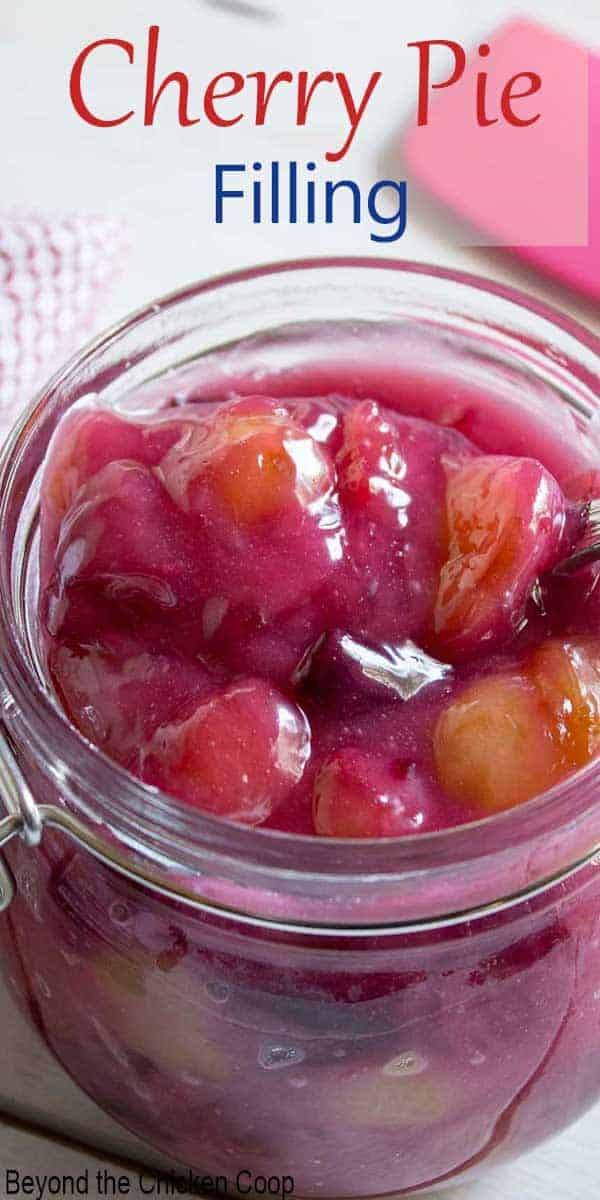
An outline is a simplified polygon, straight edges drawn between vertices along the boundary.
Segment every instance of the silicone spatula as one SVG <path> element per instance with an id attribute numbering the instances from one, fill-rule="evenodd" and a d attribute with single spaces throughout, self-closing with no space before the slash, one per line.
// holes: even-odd
<path id="1" fill-rule="evenodd" d="M 458 83 L 432 92 L 428 125 L 411 127 L 405 138 L 405 156 L 412 178 L 479 232 L 478 242 L 507 248 L 535 267 L 592 298 L 600 298 L 600 56 L 534 22 L 518 19 L 507 23 L 485 39 L 490 49 L 484 60 L 475 46 Z M 488 112 L 492 118 L 500 113 L 499 99 L 505 82 L 519 72 L 537 72 L 543 81 L 539 93 L 522 100 L 514 110 L 525 117 L 540 114 L 538 122 L 518 128 L 501 119 L 491 126 L 477 125 L 475 103 L 477 73 L 487 71 Z"/>

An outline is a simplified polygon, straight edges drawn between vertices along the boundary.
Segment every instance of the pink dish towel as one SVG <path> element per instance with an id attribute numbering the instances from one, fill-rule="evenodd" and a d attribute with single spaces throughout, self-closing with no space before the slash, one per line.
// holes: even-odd
<path id="1" fill-rule="evenodd" d="M 83 214 L 52 218 L 36 213 L 0 213 L 0 437 L 4 436 L 17 415 L 31 400 L 51 375 L 96 328 L 104 305 L 121 272 L 128 250 L 126 226 L 118 219 Z"/>

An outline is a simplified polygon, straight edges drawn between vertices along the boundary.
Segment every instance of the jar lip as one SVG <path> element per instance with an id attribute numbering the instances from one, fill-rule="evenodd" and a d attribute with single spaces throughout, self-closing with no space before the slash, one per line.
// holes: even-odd
<path id="1" fill-rule="evenodd" d="M 101 819 L 118 835 L 142 847 L 153 846 L 156 853 L 194 871 L 198 865 L 197 850 L 223 866 L 241 864 L 246 871 L 266 872 L 280 879 L 359 880 L 363 883 L 421 877 L 427 870 L 464 864 L 515 847 L 551 829 L 560 829 L 572 820 L 576 800 L 589 791 L 585 784 L 600 776 L 600 761 L 594 761 L 545 793 L 512 810 L 449 829 L 395 839 L 327 839 L 239 825 L 190 809 L 137 779 L 90 743 L 71 725 L 43 687 L 22 649 L 10 610 L 10 594 L 5 577 L 0 582 L 0 680 L 8 691 L 5 703 L 7 725 L 18 727 L 41 764 L 67 783 L 70 796 L 78 787 L 99 797 L 96 811 L 85 805 L 87 819 Z M 133 312 L 86 345 L 60 369 L 36 397 L 9 434 L 0 457 L 0 525 L 5 519 L 5 507 L 18 452 L 45 406 L 75 370 L 128 331 L 161 313 L 200 295 L 264 277 L 303 271 L 381 270 L 445 281 L 496 296 L 549 322 L 586 347 L 597 358 L 600 377 L 600 338 L 579 322 L 518 289 L 481 276 L 422 263 L 387 258 L 342 256 L 281 261 L 234 271 L 183 287 Z M 594 807 L 593 796 L 588 795 L 588 808 Z"/>

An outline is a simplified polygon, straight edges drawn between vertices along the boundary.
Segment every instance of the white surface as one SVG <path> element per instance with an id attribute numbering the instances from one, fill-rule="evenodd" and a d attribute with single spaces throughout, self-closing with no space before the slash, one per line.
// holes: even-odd
<path id="1" fill-rule="evenodd" d="M 600 1175 L 600 1154 L 597 1144 L 598 1120 L 591 1114 L 579 1123 L 568 1135 L 556 1139 L 544 1150 L 531 1155 L 516 1166 L 488 1177 L 478 1184 L 436 1193 L 441 1200 L 560 1200 L 596 1200 Z M 111 1177 L 126 1176 L 130 1183 L 130 1196 L 137 1198 L 147 1193 L 152 1185 L 147 1170 L 89 1152 L 68 1147 L 34 1133 L 12 1127 L 0 1119 L 0 1200 L 5 1200 L 9 1194 L 4 1184 L 6 1170 L 14 1170 L 40 1176 L 72 1174 L 78 1176 L 87 1171 L 89 1179 L 89 1196 L 94 1197 L 97 1193 L 94 1183 L 97 1170 L 107 1170 Z M 73 1193 L 68 1185 L 53 1195 L 70 1199 Z M 140 1172 L 143 1176 L 144 1193 L 138 1186 Z"/>
<path id="2" fill-rule="evenodd" d="M 335 98 L 323 92 L 309 130 L 294 131 L 283 95 L 268 126 L 256 131 L 246 122 L 222 132 L 204 122 L 183 131 L 175 125 L 173 97 L 164 96 L 157 126 L 146 130 L 136 121 L 112 130 L 90 129 L 74 115 L 68 99 L 68 75 L 75 56 L 85 43 L 108 36 L 130 39 L 141 54 L 149 22 L 161 24 L 161 68 L 186 70 L 192 79 L 194 97 L 213 75 L 224 70 L 345 69 L 358 89 L 375 69 L 385 73 L 347 159 L 339 168 L 327 166 L 325 177 L 350 175 L 368 186 L 384 175 L 403 175 L 394 147 L 415 98 L 415 57 L 404 45 L 415 38 L 454 37 L 469 45 L 506 16 L 524 10 L 590 43 L 600 41 L 599 0 L 530 0 L 527 5 L 505 0 L 419 0 L 379 0 L 373 5 L 360 0 L 280 0 L 272 5 L 281 15 L 278 21 L 256 25 L 220 12 L 197 0 L 73 0 L 0 0 L 0 145 L 2 168 L 1 205 L 36 206 L 63 211 L 83 208 L 123 215 L 131 222 L 134 251 L 126 275 L 105 316 L 109 319 L 193 279 L 255 262 L 315 254 L 382 252 L 369 241 L 367 226 L 253 226 L 245 210 L 232 207 L 225 223 L 217 228 L 212 219 L 212 174 L 214 162 L 322 159 L 324 150 L 340 144 L 345 127 Z M 591 1200 L 600 1187 L 599 1110 L 595 1110 L 570 1131 L 517 1164 L 477 1185 L 443 1193 L 453 1200 Z M 452 265 L 512 281 L 550 299 L 600 331 L 599 312 L 489 252 L 461 247 L 461 231 L 422 208 L 410 214 L 408 232 L 402 240 L 384 249 L 385 254 Z M 127 68 L 118 55 L 94 94 L 107 106 L 141 104 L 141 67 Z M 4 1166 L 23 1155 L 24 1141 L 0 1130 L 0 1161 Z M 34 1143 L 27 1145 L 27 1160 L 50 1162 L 52 1153 L 65 1170 L 65 1152 Z"/>
<path id="3" fill-rule="evenodd" d="M 216 162 L 315 160 L 323 178 L 350 176 L 367 186 L 387 175 L 403 178 L 397 148 L 400 132 L 416 100 L 416 55 L 405 43 L 418 38 L 451 36 L 470 46 L 506 17 L 524 10 L 589 43 L 600 40 L 598 0 L 487 0 L 484 6 L 472 0 L 377 0 L 374 5 L 358 0 L 267 0 L 282 17 L 276 22 L 254 24 L 214 10 L 214 0 L 128 0 L 0 0 L 0 138 L 2 149 L 2 185 L 0 204 L 41 205 L 48 209 L 86 208 L 125 216 L 131 222 L 135 254 L 108 316 L 119 316 L 152 298 L 199 277 L 261 261 L 328 253 L 383 254 L 456 266 L 519 281 L 598 324 L 594 312 L 492 254 L 461 248 L 462 231 L 432 217 L 420 200 L 414 200 L 405 237 L 382 249 L 370 242 L 366 226 L 354 227 L 348 217 L 330 226 L 254 226 L 242 203 L 232 202 L 221 227 L 213 222 L 213 169 Z M 152 21 L 161 25 L 160 71 L 185 70 L 191 78 L 190 110 L 201 111 L 202 88 L 220 71 L 345 70 L 358 94 L 374 69 L 384 72 L 348 155 L 339 166 L 322 162 L 325 151 L 342 144 L 347 127 L 336 91 L 326 87 L 317 93 L 309 127 L 294 129 L 292 92 L 278 91 L 266 125 L 256 130 L 246 121 L 222 131 L 203 121 L 191 128 L 180 129 L 176 122 L 176 92 L 167 90 L 160 102 L 156 126 L 144 129 L 139 118 L 112 130 L 91 129 L 73 112 L 68 93 L 69 71 L 79 50 L 96 38 L 121 37 L 136 45 L 136 64 L 130 68 L 121 51 L 106 52 L 110 70 L 90 70 L 87 81 L 98 110 L 110 114 L 142 106 L 143 60 L 147 28 Z"/>

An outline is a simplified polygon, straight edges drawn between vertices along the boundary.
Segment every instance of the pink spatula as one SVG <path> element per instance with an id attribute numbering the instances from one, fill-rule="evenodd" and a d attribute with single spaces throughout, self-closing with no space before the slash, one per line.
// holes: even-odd
<path id="1" fill-rule="evenodd" d="M 600 298 L 600 54 L 593 53 L 537 23 L 519 19 L 507 23 L 486 39 L 490 52 L 483 58 L 474 47 L 460 82 L 434 92 L 427 126 L 414 126 L 405 137 L 405 156 L 413 178 L 446 206 L 481 232 L 480 241 L 509 249 L 529 264 L 593 298 Z M 506 81 L 518 72 L 537 72 L 543 81 L 539 93 L 519 102 L 517 110 L 526 117 L 541 113 L 538 122 L 518 128 L 501 119 L 486 128 L 477 125 L 474 104 L 477 74 L 484 69 L 488 75 L 489 110 L 493 117 L 499 114 L 498 98 Z"/>

